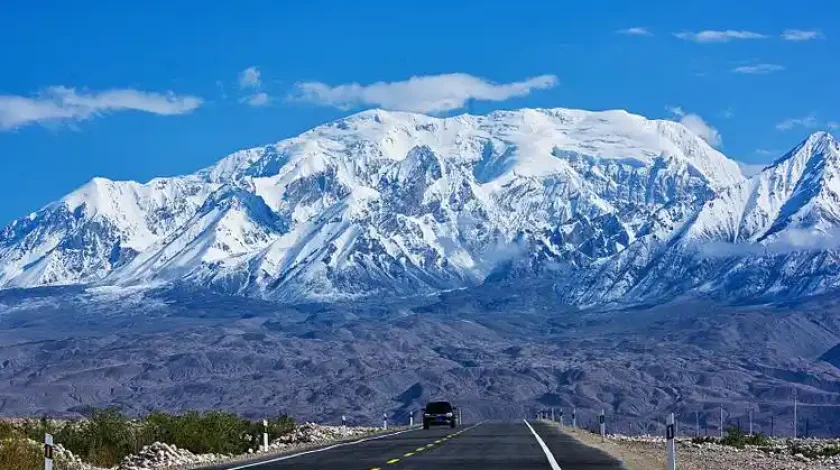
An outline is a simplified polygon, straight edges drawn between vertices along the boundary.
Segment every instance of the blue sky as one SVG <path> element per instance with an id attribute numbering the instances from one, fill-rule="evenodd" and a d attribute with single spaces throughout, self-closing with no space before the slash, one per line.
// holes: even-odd
<path id="1" fill-rule="evenodd" d="M 840 1 L 734 1 L 486 1 L 360 2 L 312 0 L 305 2 L 136 2 L 3 2 L 0 6 L 0 147 L 0 225 L 27 214 L 97 176 L 145 181 L 153 177 L 191 173 L 238 149 L 274 142 L 355 111 L 372 107 L 418 110 L 441 114 L 459 113 L 468 98 L 473 113 L 520 107 L 621 108 L 653 118 L 683 120 L 729 156 L 752 164 L 771 161 L 816 129 L 840 130 L 840 61 Z"/>

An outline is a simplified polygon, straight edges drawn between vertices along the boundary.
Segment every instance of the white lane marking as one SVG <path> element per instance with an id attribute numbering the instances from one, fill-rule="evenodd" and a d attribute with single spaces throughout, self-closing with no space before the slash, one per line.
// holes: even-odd
<path id="1" fill-rule="evenodd" d="M 327 447 L 316 449 L 279 457 L 268 460 L 241 465 L 242 466 L 231 467 L 225 470 L 238 470 L 257 466 L 291 459 L 305 455 L 321 452 L 341 447 L 359 444 L 365 442 L 371 441 L 419 430 L 419 428 L 414 428 L 393 433 L 366 438 L 355 441 L 336 444 Z"/>
<path id="2" fill-rule="evenodd" d="M 557 462 L 555 458 L 543 440 L 533 428 L 527 420 L 523 420 L 526 425 L 534 436 L 542 449 L 550 465 L 552 470 L 561 470 L 561 468 Z"/>

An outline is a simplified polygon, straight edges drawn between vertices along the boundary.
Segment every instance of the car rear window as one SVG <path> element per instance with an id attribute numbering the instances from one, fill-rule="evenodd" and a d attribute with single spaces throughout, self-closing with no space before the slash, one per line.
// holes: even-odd
<path id="1" fill-rule="evenodd" d="M 426 408 L 426 412 L 434 414 L 452 412 L 452 407 L 449 403 L 445 402 L 434 402 L 428 404 Z"/>

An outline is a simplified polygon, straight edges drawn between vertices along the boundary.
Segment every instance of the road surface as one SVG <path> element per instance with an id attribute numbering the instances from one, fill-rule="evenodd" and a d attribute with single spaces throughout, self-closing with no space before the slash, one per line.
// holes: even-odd
<path id="1" fill-rule="evenodd" d="M 454 429 L 448 427 L 436 428 L 426 431 L 420 429 L 330 447 L 296 455 L 278 457 L 260 463 L 230 464 L 213 468 L 221 470 L 280 470 L 293 469 L 346 470 L 350 469 L 367 470 L 375 469 L 386 470 L 436 469 L 483 470 L 501 469 L 508 470 L 621 470 L 622 466 L 618 461 L 601 451 L 584 446 L 550 425 L 520 421 L 508 423 L 483 423 L 476 425 L 467 425 Z"/>

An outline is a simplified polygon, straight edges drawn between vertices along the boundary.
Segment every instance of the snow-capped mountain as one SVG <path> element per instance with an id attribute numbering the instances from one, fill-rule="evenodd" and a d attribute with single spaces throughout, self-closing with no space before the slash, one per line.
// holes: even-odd
<path id="1" fill-rule="evenodd" d="M 592 112 L 562 109 L 528 109 L 444 118 L 378 110 L 363 112 L 268 146 L 238 152 L 189 176 L 157 179 L 144 184 L 96 179 L 61 200 L 11 224 L 0 233 L 0 287 L 26 287 L 60 284 L 133 285 L 183 283 L 276 300 L 331 299 L 370 295 L 405 295 L 472 286 L 489 279 L 550 278 L 569 302 L 587 303 L 703 289 L 709 279 L 680 277 L 680 269 L 692 271 L 733 258 L 712 256 L 704 245 L 765 246 L 793 229 L 828 234 L 837 223 L 837 142 L 829 134 L 817 134 L 754 178 L 746 180 L 737 165 L 677 122 L 647 119 L 621 111 Z M 764 257 L 750 248 L 736 259 Z"/>

